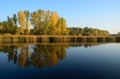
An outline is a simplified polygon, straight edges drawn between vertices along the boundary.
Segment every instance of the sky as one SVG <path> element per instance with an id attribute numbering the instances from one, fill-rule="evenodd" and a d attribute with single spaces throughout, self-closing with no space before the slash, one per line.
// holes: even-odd
<path id="1" fill-rule="evenodd" d="M 3 21 L 7 19 L 7 15 L 8 16 L 12 17 L 13 14 L 17 14 L 19 10 L 29 10 L 31 12 L 33 11 L 37 11 L 39 9 L 45 10 L 45 11 L 49 10 L 57 12 L 59 16 L 63 17 L 65 18 L 67 22 L 67 26 L 70 27 L 80 27 L 82 28 L 87 27 L 96 28 L 100 29 L 107 30 L 112 34 L 114 34 L 118 32 L 120 32 L 120 0 L 0 0 L 0 21 Z"/>

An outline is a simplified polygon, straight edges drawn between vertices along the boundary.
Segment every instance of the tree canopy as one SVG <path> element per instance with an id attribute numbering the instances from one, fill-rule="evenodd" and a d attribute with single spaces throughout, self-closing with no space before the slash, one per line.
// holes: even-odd
<path id="1" fill-rule="evenodd" d="M 37 10 L 39 11 L 30 12 L 27 10 L 23 11 L 19 11 L 17 14 L 13 14 L 13 16 L 11 17 L 8 16 L 7 20 L 2 22 L 0 22 L 0 33 L 4 34 L 7 33 L 13 34 L 16 35 L 74 35 L 91 36 L 108 36 L 109 34 L 109 32 L 105 30 L 102 30 L 94 28 L 84 27 L 86 28 L 74 27 L 67 27 L 67 24 L 65 18 L 59 16 L 57 12 L 51 11 Z"/>

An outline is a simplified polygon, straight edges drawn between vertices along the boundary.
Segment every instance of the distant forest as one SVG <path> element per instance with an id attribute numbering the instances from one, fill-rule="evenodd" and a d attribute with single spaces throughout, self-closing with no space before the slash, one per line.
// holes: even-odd
<path id="1" fill-rule="evenodd" d="M 16 14 L 12 14 L 14 15 L 11 17 L 8 16 L 6 21 L 0 22 L 0 34 L 2 35 L 6 34 L 17 35 L 71 35 L 88 36 L 108 36 L 109 34 L 109 32 L 105 30 L 102 30 L 94 28 L 84 27 L 86 28 L 74 27 L 67 27 L 66 22 L 66 20 L 62 17 L 61 17 L 56 13 L 58 12 L 48 11 L 41 10 L 35 11 L 30 13 L 30 12 L 26 10 L 27 11 L 20 11 Z"/>

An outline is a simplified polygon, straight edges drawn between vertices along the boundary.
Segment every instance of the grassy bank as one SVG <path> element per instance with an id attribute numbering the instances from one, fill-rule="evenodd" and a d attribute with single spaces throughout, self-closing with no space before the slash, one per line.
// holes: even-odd
<path id="1" fill-rule="evenodd" d="M 101 36 L 56 36 L 52 35 L 46 36 L 45 35 L 41 36 L 29 35 L 1 35 L 0 38 L 0 43 L 55 43 L 59 42 L 57 43 L 70 42 L 120 42 L 120 37 L 110 36 L 105 36 L 107 37 Z"/>

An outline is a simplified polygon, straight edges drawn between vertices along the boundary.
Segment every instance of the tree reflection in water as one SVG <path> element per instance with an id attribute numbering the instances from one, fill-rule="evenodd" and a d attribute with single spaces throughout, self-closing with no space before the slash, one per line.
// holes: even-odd
<path id="1" fill-rule="evenodd" d="M 57 65 L 59 60 L 63 60 L 66 56 L 66 48 L 71 47 L 71 46 L 74 47 L 81 47 L 79 46 L 89 47 L 99 45 L 96 43 L 92 44 L 59 44 L 55 45 L 57 44 L 50 45 L 52 44 L 42 45 L 38 44 L 34 45 L 27 44 L 19 45 L 8 45 L 2 46 L 1 44 L 0 48 L 0 52 L 3 53 L 7 53 L 8 55 L 8 62 L 12 61 L 14 64 L 18 64 L 19 67 L 29 67 L 30 65 L 40 68 L 52 66 Z"/>
<path id="2" fill-rule="evenodd" d="M 57 64 L 59 59 L 64 59 L 66 55 L 66 49 L 67 45 L 36 45 L 34 48 L 34 53 L 31 54 L 31 64 L 33 65 L 42 68 L 40 67 L 53 66 Z"/>
<path id="3" fill-rule="evenodd" d="M 12 61 L 15 63 L 13 64 L 17 64 L 21 67 L 29 67 L 31 65 L 41 68 L 44 67 L 54 66 L 54 65 L 58 64 L 58 61 L 64 59 L 66 56 L 66 47 L 67 49 L 68 45 L 34 45 L 34 46 L 27 44 L 23 44 L 25 45 L 16 45 L 18 46 L 14 45 L 16 46 L 11 45 L 9 46 L 10 45 L 6 46 L 0 46 L 0 52 L 3 53 L 7 53 L 8 55 L 8 62 Z M 34 51 L 31 51 L 32 50 Z"/>

